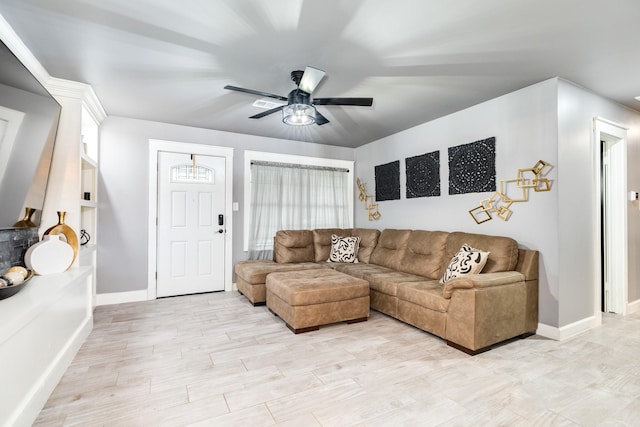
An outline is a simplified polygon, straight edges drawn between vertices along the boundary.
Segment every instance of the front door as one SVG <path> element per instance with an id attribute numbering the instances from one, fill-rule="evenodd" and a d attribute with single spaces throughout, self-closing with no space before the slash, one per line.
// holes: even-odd
<path id="1" fill-rule="evenodd" d="M 225 230 L 225 158 L 221 157 L 165 152 L 158 152 L 158 207 L 157 230 L 157 296 L 162 297 L 224 290 Z"/>

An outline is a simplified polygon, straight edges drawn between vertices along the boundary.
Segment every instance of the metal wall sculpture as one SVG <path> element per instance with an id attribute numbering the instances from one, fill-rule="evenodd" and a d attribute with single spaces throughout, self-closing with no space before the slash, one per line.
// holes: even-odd
<path id="1" fill-rule="evenodd" d="M 369 221 L 378 220 L 381 216 L 381 215 L 378 209 L 378 203 L 372 203 L 373 196 L 368 194 L 366 190 L 366 184 L 362 182 L 357 177 L 357 184 L 359 191 L 359 200 L 363 202 L 365 210 L 368 210 L 368 217 Z"/>
<path id="2" fill-rule="evenodd" d="M 502 220 L 507 221 L 510 217 L 512 213 L 510 209 L 513 203 L 518 202 L 524 202 L 528 201 L 528 193 L 531 188 L 536 192 L 546 192 L 551 190 L 550 180 L 544 177 L 551 169 L 551 165 L 540 159 L 532 168 L 518 169 L 517 178 L 505 179 L 500 181 L 500 189 L 487 199 L 481 200 L 480 205 L 468 211 L 478 225 L 493 219 L 492 213 Z"/>
<path id="3" fill-rule="evenodd" d="M 448 151 L 449 171 L 449 195 L 471 193 L 478 193 L 496 190 L 495 151 L 495 137 L 485 139 L 453 147 L 449 147 Z"/>
<path id="4" fill-rule="evenodd" d="M 382 165 L 375 166 L 375 183 L 376 187 L 375 194 L 375 198 L 377 202 L 388 200 L 400 200 L 400 180 L 399 161 L 395 161 L 393 162 Z"/>
<path id="5" fill-rule="evenodd" d="M 440 160 L 439 151 L 435 151 L 427 154 L 407 158 L 405 159 L 406 177 L 406 199 L 412 198 L 440 196 Z"/>

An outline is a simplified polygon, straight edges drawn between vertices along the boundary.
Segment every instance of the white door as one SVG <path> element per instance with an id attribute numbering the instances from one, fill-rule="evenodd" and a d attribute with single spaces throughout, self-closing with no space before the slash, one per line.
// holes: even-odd
<path id="1" fill-rule="evenodd" d="M 165 152 L 158 152 L 158 207 L 157 230 L 157 296 L 162 297 L 224 290 L 225 230 L 225 158 L 221 157 Z"/>

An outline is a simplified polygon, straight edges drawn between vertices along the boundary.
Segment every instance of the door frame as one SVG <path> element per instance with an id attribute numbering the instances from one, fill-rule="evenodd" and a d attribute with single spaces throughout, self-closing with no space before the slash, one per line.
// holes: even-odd
<path id="1" fill-rule="evenodd" d="M 157 264 L 157 229 L 158 153 L 162 151 L 178 153 L 224 157 L 225 161 L 225 229 L 226 229 L 224 243 L 225 256 L 224 265 L 225 270 L 224 277 L 224 291 L 233 291 L 232 276 L 233 210 L 233 148 L 163 140 L 149 139 L 149 184 L 148 235 L 148 264 L 147 287 L 147 299 L 151 300 L 157 298 L 156 268 Z"/>
<path id="2" fill-rule="evenodd" d="M 618 313 L 623 315 L 627 314 L 628 294 L 628 246 L 627 237 L 628 233 L 627 214 L 627 128 L 619 124 L 600 117 L 593 117 L 593 149 L 595 161 L 595 193 L 593 210 L 595 219 L 594 270 L 594 314 L 597 320 L 602 318 L 602 266 L 600 261 L 602 248 L 602 221 L 601 206 L 602 200 L 601 159 L 602 141 L 613 142 L 621 145 L 611 152 L 611 169 L 616 172 L 612 177 L 614 186 L 618 191 L 611 195 L 614 199 L 612 203 L 615 208 L 611 220 L 620 226 L 614 228 L 610 251 L 612 255 L 608 261 L 608 271 L 614 272 L 615 278 L 611 284 L 612 293 Z"/>

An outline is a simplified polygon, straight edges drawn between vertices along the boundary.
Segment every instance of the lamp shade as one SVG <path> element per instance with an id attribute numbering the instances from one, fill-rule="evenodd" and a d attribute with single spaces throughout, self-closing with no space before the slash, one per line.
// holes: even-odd
<path id="1" fill-rule="evenodd" d="M 283 121 L 285 124 L 297 126 L 305 125 L 309 125 L 315 123 L 315 118 L 316 112 L 315 108 L 311 105 L 305 104 L 290 104 L 282 109 Z"/>

